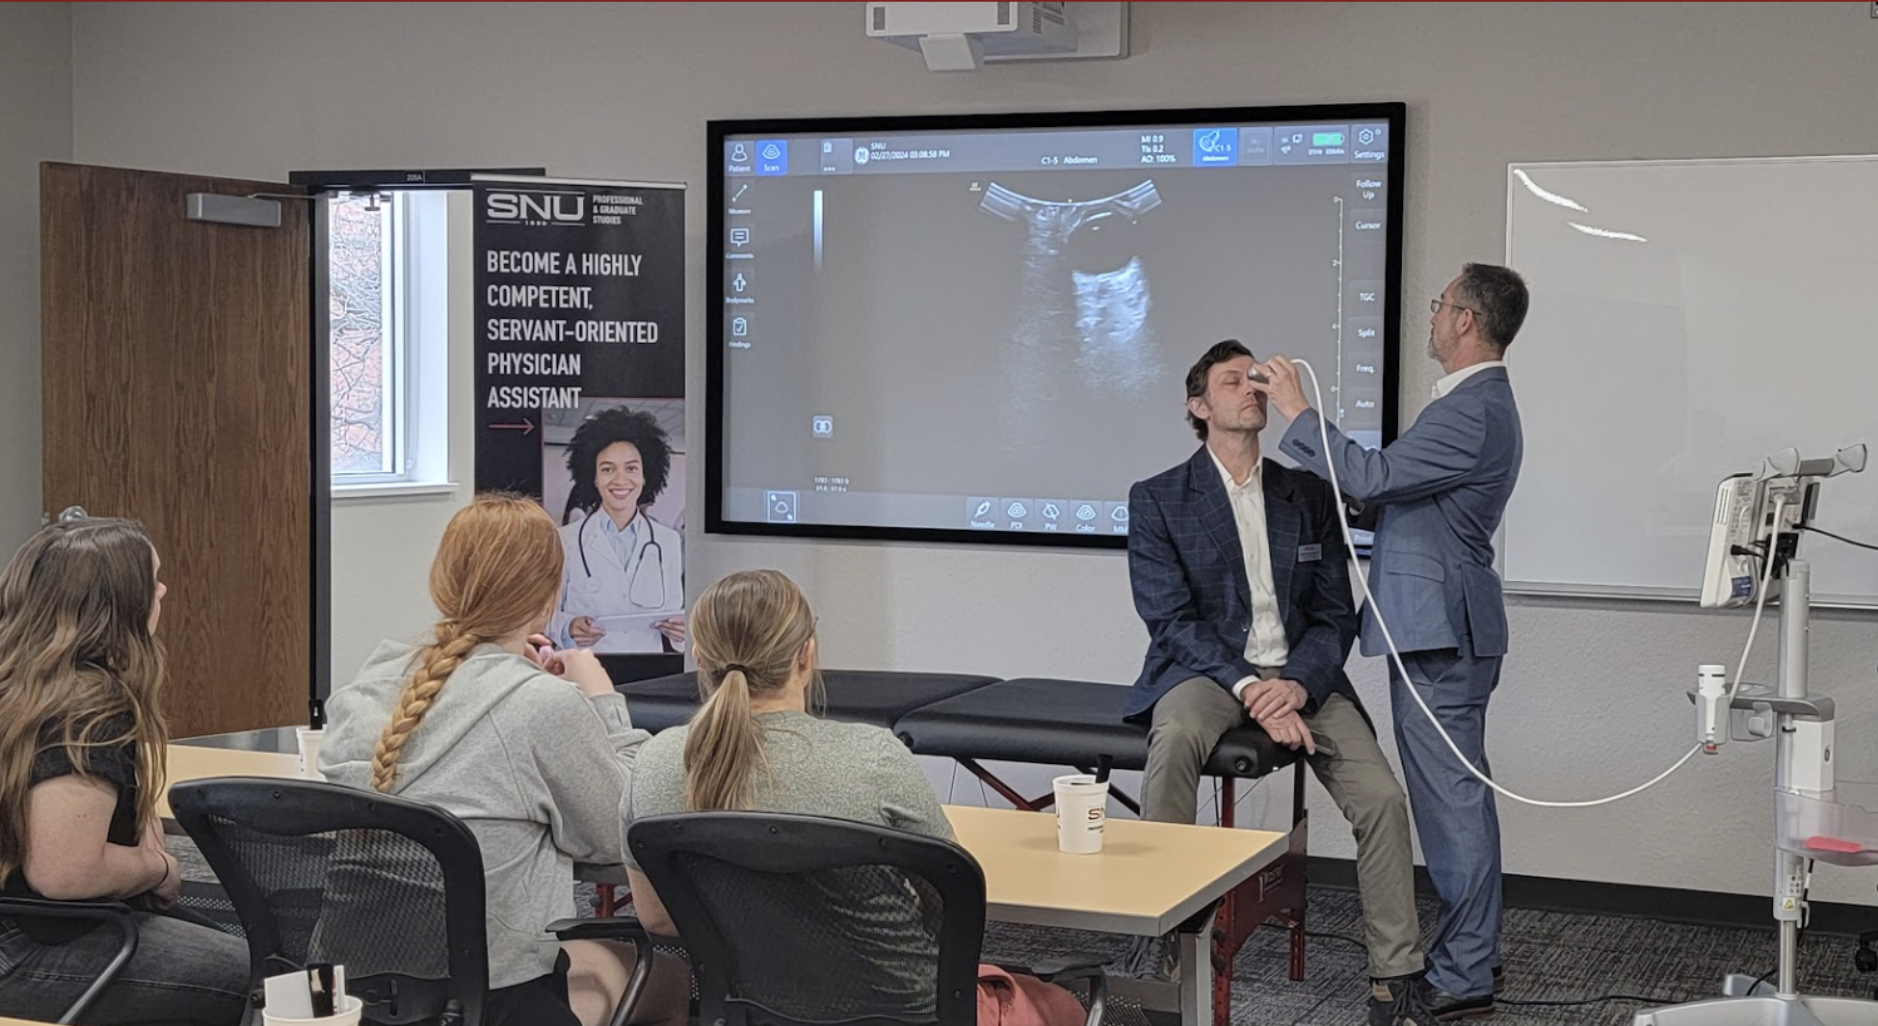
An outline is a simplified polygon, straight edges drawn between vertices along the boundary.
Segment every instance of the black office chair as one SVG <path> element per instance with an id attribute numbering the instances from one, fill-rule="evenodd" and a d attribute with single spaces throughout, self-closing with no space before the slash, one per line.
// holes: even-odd
<path id="1" fill-rule="evenodd" d="M 477 841 L 460 819 L 439 808 L 388 795 L 319 782 L 269 778 L 216 778 L 174 785 L 168 794 L 172 810 L 223 884 L 242 924 L 250 948 L 252 1001 L 260 1005 L 264 977 L 322 962 L 345 965 L 348 992 L 363 999 L 365 1022 L 387 1025 L 481 1026 L 488 983 L 484 867 Z M 634 919 L 552 923 L 556 937 L 631 940 L 640 958 L 614 1022 L 623 1022 L 644 989 L 652 964 L 650 941 Z"/>
<path id="2" fill-rule="evenodd" d="M 118 950 L 90 984 L 55 1022 L 63 1024 L 76 1022 L 117 977 L 135 954 L 139 943 L 139 931 L 129 906 L 117 901 L 55 901 L 7 896 L 0 898 L 0 918 L 16 920 L 57 921 L 89 921 L 110 926 L 116 930 L 120 939 Z"/>
<path id="3" fill-rule="evenodd" d="M 626 841 L 681 936 L 698 981 L 700 1023 L 709 1026 L 976 1026 L 977 978 L 985 920 L 985 885 L 982 870 L 970 854 L 954 843 L 845 820 L 763 813 L 721 812 L 650 817 L 630 824 Z M 1088 1026 L 1097 1026 L 1103 1015 L 1107 987 L 1101 955 L 1066 955 L 1047 964 L 1001 967 L 1047 980 L 1088 980 Z"/>

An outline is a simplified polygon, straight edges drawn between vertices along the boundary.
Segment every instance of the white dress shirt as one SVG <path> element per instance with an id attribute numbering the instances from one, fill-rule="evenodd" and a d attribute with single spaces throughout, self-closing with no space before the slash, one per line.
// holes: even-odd
<path id="1" fill-rule="evenodd" d="M 1443 398 L 1464 382 L 1476 374 L 1492 368 L 1504 368 L 1508 365 L 1503 361 L 1495 360 L 1471 365 L 1444 376 L 1435 383 L 1432 390 L 1432 397 L 1437 400 Z"/>
<path id="2" fill-rule="evenodd" d="M 1257 668 L 1280 669 L 1288 658 L 1288 648 L 1271 568 L 1270 548 L 1263 491 L 1263 462 L 1259 460 L 1243 484 L 1237 482 L 1210 448 L 1209 453 L 1219 471 L 1234 514 L 1243 553 L 1252 602 L 1252 622 L 1244 653 L 1245 658 Z M 1236 698 L 1259 677 L 1250 675 L 1233 684 L 1232 692 Z"/>

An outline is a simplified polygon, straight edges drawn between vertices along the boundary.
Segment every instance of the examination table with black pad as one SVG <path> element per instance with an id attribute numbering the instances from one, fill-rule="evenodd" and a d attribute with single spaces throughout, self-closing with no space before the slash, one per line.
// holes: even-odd
<path id="1" fill-rule="evenodd" d="M 916 708 L 949 699 L 997 682 L 998 678 L 986 676 L 911 672 L 824 670 L 825 704 L 820 714 L 832 720 L 865 723 L 893 730 L 900 718 Z M 620 685 L 617 689 L 625 696 L 634 726 L 655 733 L 688 721 L 702 702 L 695 672 L 664 676 Z"/>

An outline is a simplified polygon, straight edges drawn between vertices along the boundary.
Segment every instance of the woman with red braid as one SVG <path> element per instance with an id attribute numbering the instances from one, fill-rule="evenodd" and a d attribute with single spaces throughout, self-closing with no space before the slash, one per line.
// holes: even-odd
<path id="1" fill-rule="evenodd" d="M 632 727 L 624 700 L 591 651 L 552 651 L 542 633 L 559 601 L 563 554 L 554 523 L 538 503 L 522 497 L 482 496 L 452 517 L 432 567 L 429 591 L 442 617 L 423 646 L 383 642 L 352 683 L 331 695 L 319 769 L 332 781 L 442 807 L 464 821 L 480 844 L 486 873 L 490 997 L 483 1020 L 491 1026 L 599 1026 L 619 1002 L 635 960 L 630 947 L 601 941 L 558 942 L 546 929 L 551 922 L 574 915 L 573 862 L 622 863 L 620 810 L 639 748 L 649 735 Z M 683 1024 L 687 1013 L 689 979 L 682 963 L 661 955 L 633 1022 Z"/>

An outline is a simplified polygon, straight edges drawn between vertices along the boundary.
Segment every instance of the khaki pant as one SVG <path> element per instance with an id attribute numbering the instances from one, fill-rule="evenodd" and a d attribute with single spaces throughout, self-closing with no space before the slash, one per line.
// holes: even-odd
<path id="1" fill-rule="evenodd" d="M 1316 753 L 1306 760 L 1352 827 L 1357 847 L 1357 873 L 1372 978 L 1386 978 L 1418 973 L 1424 970 L 1413 884 L 1413 858 L 1405 793 L 1369 725 L 1356 705 L 1341 695 L 1332 695 L 1314 714 L 1302 717 L 1314 736 Z M 1243 705 L 1225 688 L 1206 678 L 1193 678 L 1174 687 L 1154 706 L 1142 800 L 1144 820 L 1195 823 L 1199 776 L 1205 761 L 1225 731 L 1250 723 Z M 1276 673 L 1260 671 L 1267 679 Z"/>

